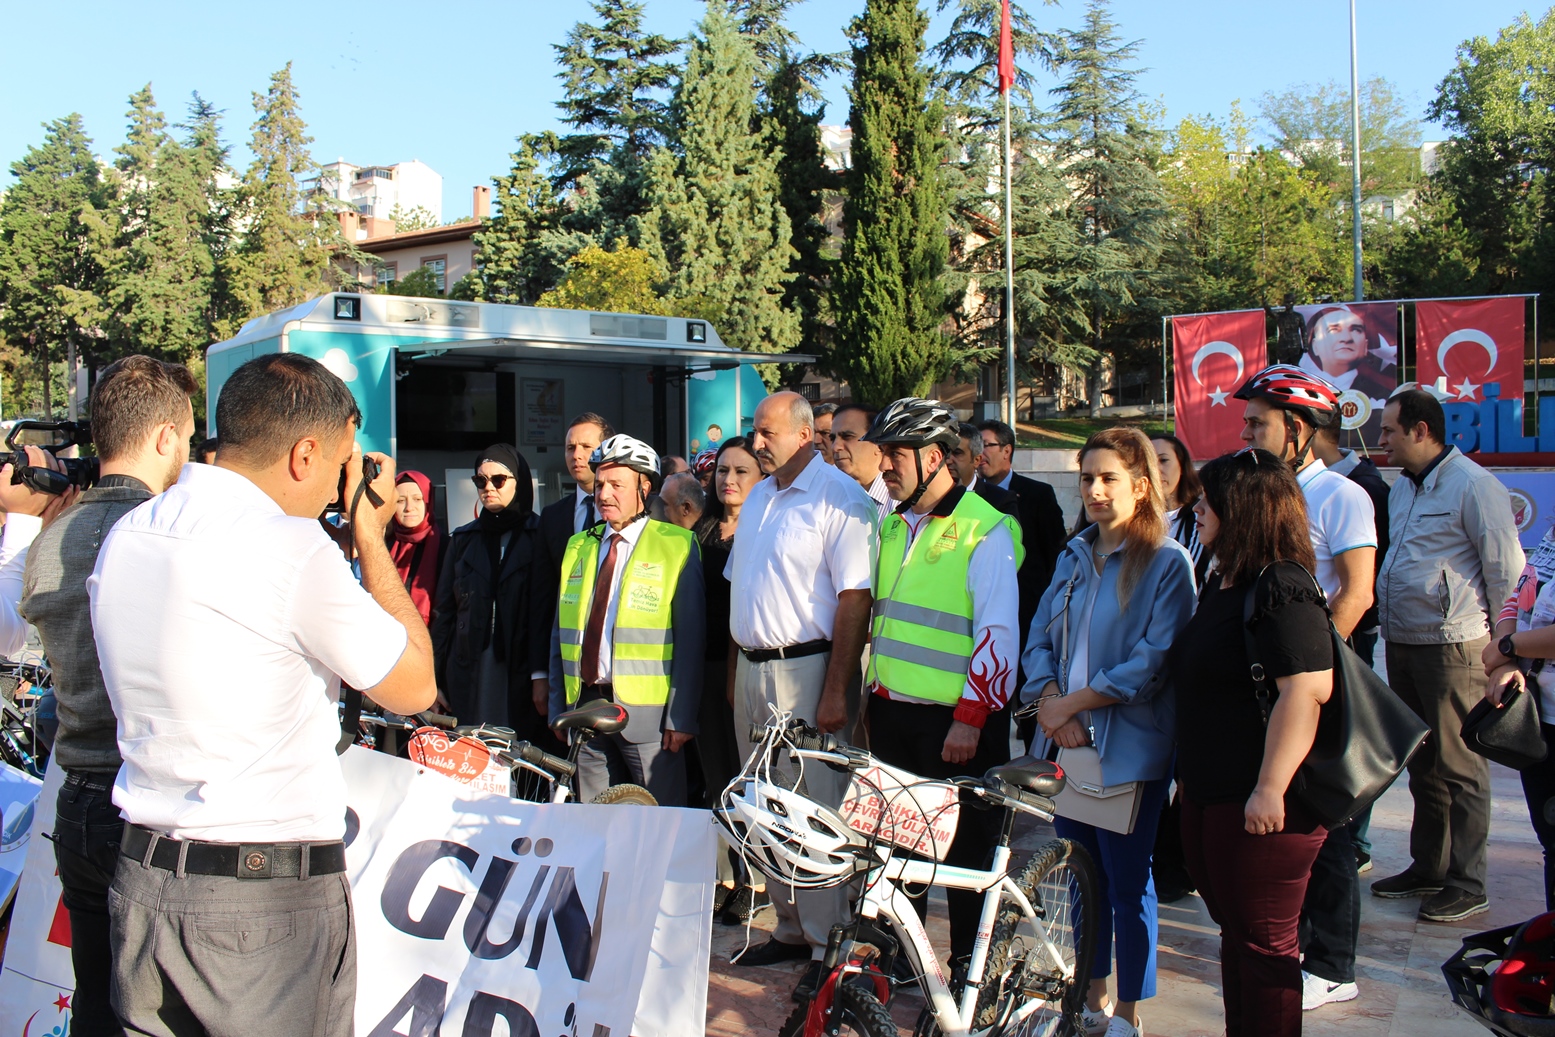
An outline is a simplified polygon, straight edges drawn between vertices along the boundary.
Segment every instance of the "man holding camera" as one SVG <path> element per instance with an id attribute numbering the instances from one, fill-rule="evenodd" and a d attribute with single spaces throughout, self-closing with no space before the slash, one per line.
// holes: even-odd
<path id="1" fill-rule="evenodd" d="M 37 628 L 53 671 L 59 722 L 52 759 L 66 771 L 56 805 L 55 856 L 72 933 L 71 948 L 76 984 L 72 1007 L 72 1033 L 85 1037 L 124 1033 L 108 999 L 112 966 L 109 941 L 108 890 L 118 856 L 122 822 L 110 795 L 120 764 L 115 717 L 100 673 L 86 587 L 105 535 L 119 519 L 175 482 L 187 458 L 194 424 L 190 397 L 198 388 L 187 368 L 142 356 L 131 356 L 112 363 L 97 379 L 91 399 L 92 430 L 101 468 L 98 483 L 37 537 L 28 556 L 18 613 Z"/>
<path id="2" fill-rule="evenodd" d="M 356 972 L 344 844 L 346 785 L 335 754 L 340 729 L 336 705 L 343 680 L 395 713 L 425 710 L 435 698 L 430 638 L 384 544 L 395 501 L 393 460 L 378 454 L 379 473 L 350 523 L 362 572 L 360 584 L 316 518 L 337 497 L 342 466 L 350 462 L 344 501 L 353 501 L 363 465 L 353 439 L 361 415 L 346 385 L 316 361 L 292 352 L 258 357 L 237 369 L 223 387 L 215 409 L 221 444 L 215 465 L 185 465 L 176 485 L 120 521 L 106 539 L 87 587 L 104 684 L 118 722 L 119 772 L 112 795 L 126 821 L 110 901 L 114 1006 L 128 1031 L 150 1035 L 246 1035 L 277 1031 L 333 1037 L 352 1033 Z"/>

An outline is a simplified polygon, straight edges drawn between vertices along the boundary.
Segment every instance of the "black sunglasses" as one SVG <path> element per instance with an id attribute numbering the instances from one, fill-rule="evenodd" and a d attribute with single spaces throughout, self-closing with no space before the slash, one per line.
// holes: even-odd
<path id="1" fill-rule="evenodd" d="M 500 491 L 512 477 L 505 474 L 497 474 L 490 477 L 478 474 L 473 476 L 471 480 L 478 489 L 485 489 L 488 483 L 496 489 Z"/>

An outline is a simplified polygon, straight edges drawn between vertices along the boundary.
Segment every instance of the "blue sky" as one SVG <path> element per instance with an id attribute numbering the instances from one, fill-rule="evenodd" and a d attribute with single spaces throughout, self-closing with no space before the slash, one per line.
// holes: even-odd
<path id="1" fill-rule="evenodd" d="M 7 167 L 42 137 L 41 122 L 78 110 L 101 154 L 122 140 L 128 95 L 149 80 L 162 107 L 176 120 L 194 89 L 226 112 L 225 134 L 241 164 L 252 117 L 250 92 L 264 89 L 272 72 L 291 59 L 317 161 L 344 158 L 362 165 L 419 158 L 444 176 L 444 219 L 469 214 L 472 188 L 506 169 L 514 136 L 556 127 L 554 44 L 591 11 L 583 0 L 414 3 L 392 0 L 340 6 L 278 0 L 256 4 L 78 1 L 69 3 L 15 3 L 5 13 L 6 59 L 0 66 L 0 163 Z M 1299 83 L 1348 78 L 1348 0 L 1114 0 L 1113 11 L 1125 39 L 1140 40 L 1141 92 L 1164 103 L 1171 121 L 1190 114 L 1224 114 L 1237 98 L 1251 114 L 1260 95 Z M 1359 0 L 1361 74 L 1386 76 L 1417 111 L 1423 110 L 1463 39 L 1495 33 L 1529 7 L 1513 0 Z M 804 0 L 789 19 L 809 49 L 844 50 L 844 26 L 863 6 L 862 0 Z M 676 36 L 688 33 L 704 9 L 699 0 L 647 0 L 650 29 Z M 1027 6 L 1043 28 L 1077 25 L 1083 0 Z M 828 123 L 847 120 L 846 82 L 830 83 Z M 941 36 L 950 16 L 935 15 L 929 41 Z"/>

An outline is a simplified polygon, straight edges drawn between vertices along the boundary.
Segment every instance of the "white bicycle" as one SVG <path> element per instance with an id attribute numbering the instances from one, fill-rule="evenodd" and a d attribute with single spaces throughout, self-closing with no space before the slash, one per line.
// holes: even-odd
<path id="1" fill-rule="evenodd" d="M 903 955 L 927 1001 L 913 1037 L 1067 1037 L 1084 1033 L 1081 1017 L 1098 927 L 1095 868 L 1083 847 L 1068 840 L 1052 839 L 1013 873 L 1010 843 L 1017 813 L 1026 813 L 1050 821 L 1065 778 L 1057 764 L 1025 757 L 992 769 L 980 778 L 882 783 L 882 764 L 868 753 L 782 717 L 751 735 L 760 741 L 741 774 L 725 790 L 714 814 L 749 864 L 775 882 L 797 889 L 818 889 L 861 880 L 851 921 L 833 926 L 818 982 L 780 1031 L 781 1037 L 817 1037 L 848 1032 L 871 1037 L 896 1037 L 899 1030 L 889 1011 L 897 957 Z M 948 978 L 905 889 L 906 884 L 982 891 L 984 898 L 970 961 Z M 979 801 L 974 808 L 1005 810 L 1000 836 L 987 870 L 945 865 L 903 848 L 930 849 L 947 845 L 939 815 L 957 800 L 960 789 Z M 807 765 L 849 770 L 852 819 L 806 796 L 803 773 Z M 870 810 L 853 809 L 873 799 Z"/>

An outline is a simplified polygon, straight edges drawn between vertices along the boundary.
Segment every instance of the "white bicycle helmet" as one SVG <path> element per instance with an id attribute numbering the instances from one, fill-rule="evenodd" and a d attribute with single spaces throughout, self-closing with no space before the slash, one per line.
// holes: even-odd
<path id="1" fill-rule="evenodd" d="M 660 474 L 659 456 L 653 449 L 638 439 L 622 434 L 618 434 L 605 439 L 592 453 L 589 460 L 591 469 L 595 470 L 604 465 L 621 465 L 648 477 L 657 485 Z"/>
<path id="2" fill-rule="evenodd" d="M 838 812 L 773 782 L 746 774 L 726 788 L 713 814 L 729 834 L 733 845 L 749 863 L 771 879 L 799 889 L 817 889 L 838 886 L 876 865 L 868 839 L 848 826 Z"/>

